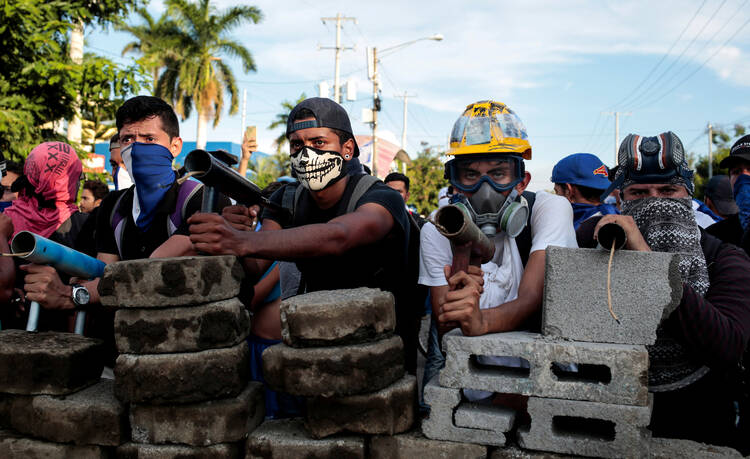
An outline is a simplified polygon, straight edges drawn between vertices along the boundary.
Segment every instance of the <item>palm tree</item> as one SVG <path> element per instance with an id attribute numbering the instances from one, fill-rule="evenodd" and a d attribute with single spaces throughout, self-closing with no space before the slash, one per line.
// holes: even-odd
<path id="1" fill-rule="evenodd" d="M 258 23 L 262 17 L 260 10 L 252 6 L 234 6 L 218 13 L 208 0 L 199 0 L 195 3 L 185 0 L 166 0 L 167 12 L 177 25 L 178 31 L 176 46 L 172 49 L 179 53 L 178 57 L 167 57 L 168 64 L 159 77 L 155 94 L 171 102 L 183 120 L 190 116 L 193 106 L 198 113 L 197 134 L 197 148 L 205 148 L 207 133 L 207 123 L 211 118 L 216 128 L 225 105 L 224 91 L 230 94 L 229 114 L 235 114 L 238 110 L 239 100 L 235 77 L 230 67 L 222 59 L 222 55 L 240 59 L 245 72 L 255 71 L 256 67 L 250 51 L 236 41 L 227 36 L 230 30 L 247 22 Z"/>
<path id="2" fill-rule="evenodd" d="M 294 103 L 287 101 L 282 102 L 282 111 L 276 115 L 275 120 L 267 127 L 270 129 L 274 129 L 281 127 L 284 129 L 275 140 L 277 155 L 280 155 L 282 150 L 283 145 L 287 142 L 286 131 L 288 116 L 292 109 L 307 98 L 304 92 Z"/>
<path id="3" fill-rule="evenodd" d="M 152 75 L 152 88 L 156 88 L 161 70 L 179 57 L 178 50 L 179 30 L 176 24 L 166 12 L 156 21 L 145 8 L 137 8 L 136 12 L 144 22 L 140 25 L 129 25 L 121 21 L 114 24 L 118 30 L 128 32 L 134 36 L 137 40 L 126 44 L 122 51 L 123 56 L 128 53 L 140 53 L 142 57 L 138 60 L 142 67 Z"/>

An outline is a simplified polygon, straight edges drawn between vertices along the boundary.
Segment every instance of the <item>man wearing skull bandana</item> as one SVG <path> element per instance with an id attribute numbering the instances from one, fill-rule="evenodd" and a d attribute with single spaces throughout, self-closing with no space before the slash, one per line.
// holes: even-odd
<path id="1" fill-rule="evenodd" d="M 354 211 L 346 212 L 358 183 L 366 178 L 359 167 L 350 167 L 360 153 L 346 111 L 338 104 L 326 98 L 311 98 L 300 103 L 289 114 L 287 128 L 292 169 L 299 181 L 297 188 L 282 188 L 271 196 L 272 201 L 284 207 L 285 193 L 294 197 L 292 217 L 267 208 L 262 215 L 262 230 L 257 232 L 240 231 L 241 222 L 249 216 L 236 206 L 224 213 L 224 218 L 216 215 L 198 214 L 190 218 L 190 238 L 197 250 L 212 254 L 233 254 L 245 258 L 246 272 L 254 278 L 263 273 L 273 260 L 294 261 L 302 275 L 299 292 L 362 287 L 380 288 L 393 293 L 396 299 L 397 332 L 405 342 L 405 362 L 407 370 L 413 372 L 416 364 L 416 313 L 413 327 L 410 313 L 406 312 L 410 287 L 404 274 L 409 238 L 409 224 L 402 198 L 397 192 L 379 181 L 372 184 L 356 202 Z"/>
<path id="2" fill-rule="evenodd" d="M 630 134 L 621 144 L 618 156 L 619 167 L 611 188 L 605 192 L 605 196 L 616 188 L 621 189 L 622 215 L 608 215 L 586 221 L 579 232 L 589 236 L 582 238 L 583 246 L 593 247 L 599 230 L 604 224 L 617 223 L 625 230 L 627 237 L 626 249 L 642 251 L 665 251 L 679 254 L 679 268 L 683 283 L 682 300 L 674 311 L 664 311 L 664 319 L 657 330 L 657 342 L 649 347 L 649 389 L 654 395 L 654 405 L 650 430 L 658 437 L 684 438 L 709 443 L 737 446 L 737 439 L 741 438 L 735 427 L 736 368 L 750 337 L 750 261 L 743 251 L 731 244 L 724 244 L 698 227 L 692 209 L 692 173 L 686 161 L 681 141 L 674 133 L 667 132 L 653 138 Z"/>

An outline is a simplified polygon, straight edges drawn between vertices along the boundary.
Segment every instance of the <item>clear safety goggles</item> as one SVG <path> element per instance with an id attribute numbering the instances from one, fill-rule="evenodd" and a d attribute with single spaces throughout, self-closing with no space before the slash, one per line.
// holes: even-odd
<path id="1" fill-rule="evenodd" d="M 495 154 L 484 157 L 474 155 L 470 158 L 456 158 L 446 163 L 446 175 L 451 184 L 459 191 L 473 193 L 478 191 L 484 183 L 488 183 L 496 192 L 505 192 L 515 187 L 523 179 L 522 158 L 511 155 L 504 155 L 500 156 Z M 469 165 L 478 161 L 495 161 L 499 163 L 484 174 L 480 174 Z"/>

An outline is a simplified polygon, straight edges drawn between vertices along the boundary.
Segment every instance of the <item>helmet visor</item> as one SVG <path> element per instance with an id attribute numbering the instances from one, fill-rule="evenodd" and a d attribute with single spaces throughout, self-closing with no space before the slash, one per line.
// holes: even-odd
<path id="1" fill-rule="evenodd" d="M 474 145 L 490 144 L 493 140 L 498 141 L 507 138 L 511 138 L 527 140 L 528 136 L 525 128 L 523 124 L 516 114 L 508 110 L 504 113 L 497 112 L 489 116 L 471 116 L 465 115 L 459 118 L 454 125 L 450 140 L 451 143 L 459 143 L 464 139 L 467 146 Z"/>
<path id="2" fill-rule="evenodd" d="M 475 193 L 485 183 L 489 184 L 498 192 L 506 191 L 516 186 L 521 180 L 521 158 L 509 155 L 493 155 L 483 158 L 479 158 L 475 156 L 471 158 L 457 158 L 447 163 L 450 183 L 457 189 L 464 192 Z"/>

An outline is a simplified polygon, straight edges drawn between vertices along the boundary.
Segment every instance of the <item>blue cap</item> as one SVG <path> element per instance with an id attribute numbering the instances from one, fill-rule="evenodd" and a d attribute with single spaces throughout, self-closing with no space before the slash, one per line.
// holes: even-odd
<path id="1" fill-rule="evenodd" d="M 607 189 L 610 185 L 609 176 L 609 170 L 597 156 L 587 153 L 576 153 L 568 156 L 559 161 L 553 168 L 551 180 L 554 183 L 578 185 L 599 190 Z"/>

